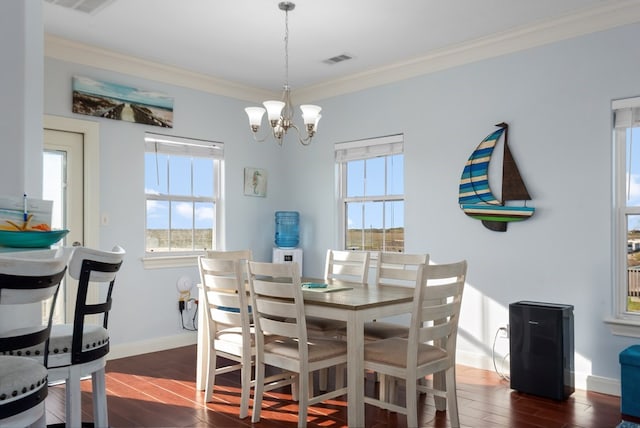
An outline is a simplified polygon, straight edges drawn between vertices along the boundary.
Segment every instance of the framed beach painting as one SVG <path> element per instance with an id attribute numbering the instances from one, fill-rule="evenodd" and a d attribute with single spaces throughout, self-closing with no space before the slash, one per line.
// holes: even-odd
<path id="1" fill-rule="evenodd" d="M 81 114 L 169 128 L 173 128 L 173 99 L 166 94 L 161 92 L 139 89 L 119 84 L 96 80 L 88 77 L 74 76 L 72 80 L 72 112 Z"/>
<path id="2" fill-rule="evenodd" d="M 244 170 L 244 195 L 251 196 L 264 197 L 266 196 L 267 180 L 267 171 L 264 169 L 250 168 L 246 167 Z"/>

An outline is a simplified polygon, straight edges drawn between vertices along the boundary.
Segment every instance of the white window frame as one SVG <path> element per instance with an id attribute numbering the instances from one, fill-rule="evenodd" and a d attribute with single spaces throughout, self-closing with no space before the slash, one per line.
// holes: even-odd
<path id="1" fill-rule="evenodd" d="M 346 203 L 351 202 L 384 201 L 405 201 L 405 196 L 404 192 L 400 195 L 381 195 L 352 198 L 347 198 L 347 162 L 357 160 L 363 160 L 378 157 L 383 157 L 400 154 L 404 154 L 404 139 L 403 134 L 398 134 L 389 136 L 337 143 L 335 145 L 335 159 L 337 171 L 337 180 L 338 186 L 337 190 L 338 232 L 338 237 L 337 239 L 339 248 L 346 249 L 346 232 L 347 220 Z M 406 235 L 406 225 L 405 227 L 405 237 Z"/>
<path id="2" fill-rule="evenodd" d="M 222 241 L 221 219 L 222 207 L 222 175 L 224 159 L 224 143 L 145 132 L 145 154 L 154 152 L 187 156 L 193 155 L 212 158 L 214 163 L 213 168 L 214 192 L 213 198 L 205 198 L 207 202 L 213 202 L 214 208 L 214 236 L 213 249 L 221 247 Z M 196 266 L 198 256 L 204 254 L 204 251 L 148 252 L 144 243 L 145 253 L 143 260 L 144 268 L 158 268 L 175 267 Z M 205 199 L 194 197 L 179 197 L 179 199 L 198 202 Z M 145 193 L 145 214 L 146 212 L 146 201 L 156 199 L 156 196 Z M 146 235 L 146 213 L 145 215 L 145 237 Z"/>
<path id="3" fill-rule="evenodd" d="M 640 206 L 627 207 L 626 198 L 627 179 L 626 156 L 626 132 L 627 128 L 640 126 L 640 97 L 612 101 L 613 119 L 613 167 L 613 194 L 612 203 L 613 207 L 612 272 L 612 288 L 613 312 L 610 318 L 605 319 L 613 334 L 623 336 L 640 337 L 640 313 L 636 313 L 627 311 L 627 298 L 628 292 L 627 275 L 627 215 L 635 215 L 640 214 Z"/>

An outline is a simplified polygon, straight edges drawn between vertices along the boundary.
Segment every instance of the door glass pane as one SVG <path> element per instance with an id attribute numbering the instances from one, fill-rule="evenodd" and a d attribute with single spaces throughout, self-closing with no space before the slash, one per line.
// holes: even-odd
<path id="1" fill-rule="evenodd" d="M 61 229 L 65 226 L 63 217 L 64 211 L 64 184 L 65 180 L 64 175 L 65 171 L 66 153 L 62 151 L 45 151 L 43 161 L 43 200 L 53 200 L 51 227 L 53 229 Z"/>
<path id="2" fill-rule="evenodd" d="M 64 216 L 65 196 L 64 189 L 66 165 L 66 152 L 54 150 L 45 150 L 43 153 L 43 200 L 53 200 L 52 213 L 52 217 L 50 225 L 52 229 L 61 229 L 65 228 Z M 65 323 L 65 292 L 66 288 L 63 281 L 60 286 L 60 290 L 53 313 L 52 323 L 57 324 Z M 42 314 L 48 314 L 51 301 L 47 300 Z M 62 240 L 51 247 L 54 248 L 61 246 L 65 240 Z"/>

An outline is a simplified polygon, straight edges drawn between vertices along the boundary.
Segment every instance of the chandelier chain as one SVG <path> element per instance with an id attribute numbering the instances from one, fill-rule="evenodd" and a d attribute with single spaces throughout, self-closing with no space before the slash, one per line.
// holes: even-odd
<path id="1" fill-rule="evenodd" d="M 285 10 L 285 35 L 284 39 L 285 45 L 285 86 L 288 87 L 289 85 L 289 66 L 288 43 L 289 37 L 288 14 L 288 10 Z"/>

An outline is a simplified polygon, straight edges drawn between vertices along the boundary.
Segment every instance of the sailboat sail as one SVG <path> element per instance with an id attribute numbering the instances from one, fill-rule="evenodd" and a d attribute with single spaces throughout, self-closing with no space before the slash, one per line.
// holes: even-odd
<path id="1" fill-rule="evenodd" d="M 459 189 L 459 203 L 463 211 L 471 217 L 481 220 L 486 227 L 495 231 L 506 231 L 508 222 L 525 220 L 533 215 L 535 208 L 523 206 L 505 206 L 504 201 L 530 200 L 531 198 L 521 177 L 508 145 L 508 125 L 504 123 L 499 123 L 500 128 L 489 135 L 479 144 L 466 163 L 462 173 Z M 489 163 L 499 140 L 504 135 L 503 175 L 502 186 L 502 201 L 498 200 L 491 191 L 489 180 Z"/>

